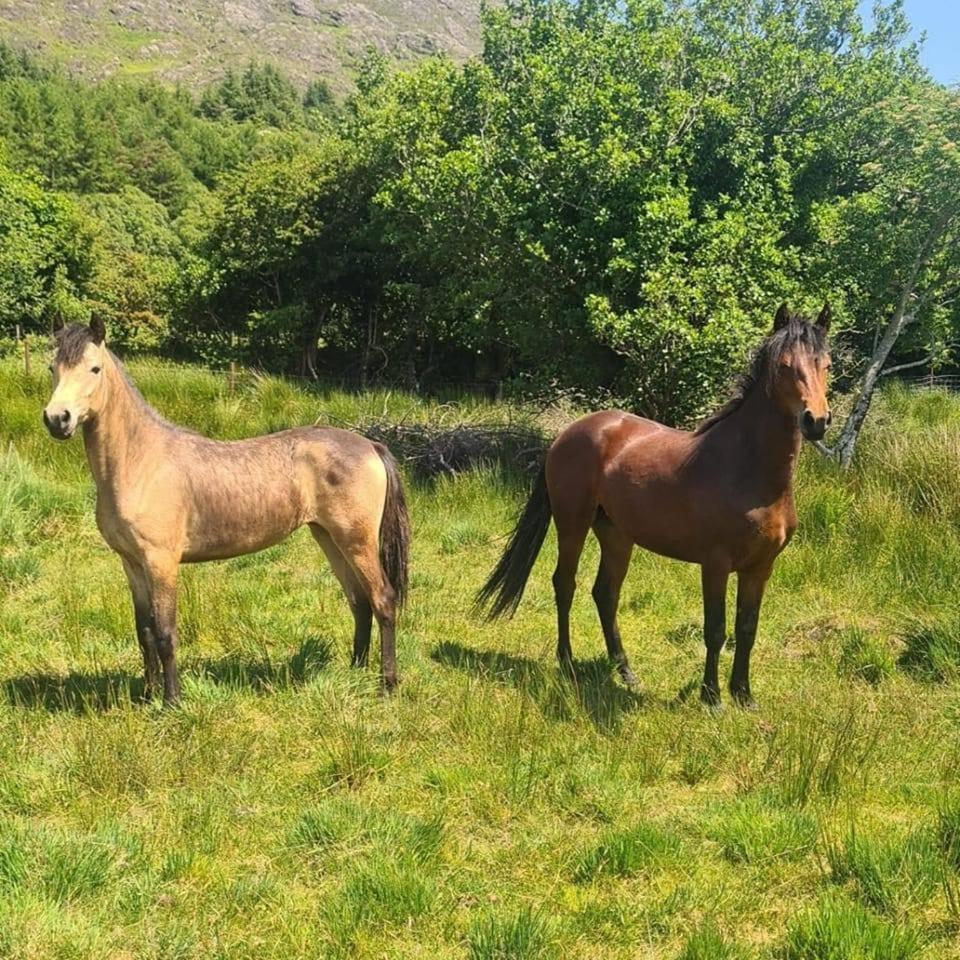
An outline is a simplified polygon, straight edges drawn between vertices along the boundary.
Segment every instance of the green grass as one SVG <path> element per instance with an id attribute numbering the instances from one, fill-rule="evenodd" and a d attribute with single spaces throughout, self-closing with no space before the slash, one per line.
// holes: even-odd
<path id="1" fill-rule="evenodd" d="M 381 698 L 375 673 L 349 669 L 352 622 L 335 580 L 306 532 L 254 557 L 184 568 L 180 600 L 184 702 L 179 710 L 136 706 L 140 661 L 123 572 L 94 525 L 92 486 L 80 443 L 54 444 L 39 423 L 49 384 L 4 361 L 0 377 L 0 956 L 15 958 L 460 958 L 752 958 L 756 960 L 960 960 L 960 851 L 957 586 L 960 576 L 960 401 L 947 395 L 890 390 L 876 402 L 856 467 L 845 476 L 805 449 L 796 486 L 801 529 L 775 569 L 762 614 L 752 676 L 760 711 L 702 712 L 694 696 L 702 667 L 698 570 L 637 551 L 622 595 L 621 630 L 642 689 L 626 691 L 608 666 L 589 590 L 598 550 L 588 542 L 572 617 L 577 686 L 562 678 L 553 661 L 552 533 L 514 621 L 485 625 L 471 613 L 471 597 L 498 556 L 523 492 L 510 470 L 491 465 L 454 478 L 409 483 L 414 538 L 411 598 L 399 630 L 400 692 Z M 232 438 L 303 422 L 528 422 L 533 414 L 478 401 L 438 404 L 392 392 L 315 394 L 269 378 L 228 395 L 223 378 L 167 364 L 136 363 L 131 371 L 151 401 L 179 423 Z"/>
<path id="2" fill-rule="evenodd" d="M 879 913 L 891 915 L 903 915 L 923 907 L 931 898 L 938 884 L 943 864 L 929 831 L 921 830 L 904 835 L 900 833 L 885 837 L 863 836 L 852 829 L 843 841 L 828 844 L 827 856 L 833 880 L 837 883 L 851 886 L 857 900 Z"/>
<path id="3" fill-rule="evenodd" d="M 837 897 L 825 897 L 817 906 L 790 924 L 785 944 L 779 955 L 782 960 L 911 960 L 922 955 L 922 940 L 912 928 L 891 923 L 876 917 L 861 907 Z"/>
<path id="4" fill-rule="evenodd" d="M 627 830 L 612 830 L 605 833 L 596 844 L 591 846 L 579 856 L 572 874 L 577 883 L 586 883 L 605 876 L 616 877 L 629 877 L 648 869 L 656 870 L 679 853 L 679 842 L 676 836 L 658 829 L 650 824 L 642 824 Z"/>

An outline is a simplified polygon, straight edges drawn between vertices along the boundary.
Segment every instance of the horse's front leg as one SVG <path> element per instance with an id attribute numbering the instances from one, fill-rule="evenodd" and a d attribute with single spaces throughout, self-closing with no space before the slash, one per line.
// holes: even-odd
<path id="1" fill-rule="evenodd" d="M 172 555 L 153 555 L 145 558 L 145 569 L 149 584 L 151 623 L 157 653 L 163 670 L 164 698 L 165 705 L 175 705 L 180 699 L 181 689 L 176 662 L 177 634 L 176 617 L 179 558 Z"/>
<path id="2" fill-rule="evenodd" d="M 701 702 L 711 707 L 720 707 L 721 700 L 718 671 L 719 657 L 725 641 L 726 621 L 725 608 L 727 587 L 729 572 L 727 568 L 703 564 L 702 569 L 702 580 L 704 619 L 704 639 L 706 650 L 704 674 L 700 695 Z"/>
<path id="3" fill-rule="evenodd" d="M 147 703 L 153 699 L 160 673 L 160 663 L 154 635 L 151 608 L 151 597 L 147 577 L 139 565 L 126 558 L 121 558 L 133 599 L 137 636 L 143 658 L 145 686 L 142 699 Z"/>
<path id="4" fill-rule="evenodd" d="M 737 607 L 735 631 L 736 642 L 734 660 L 729 687 L 731 695 L 738 704 L 749 709 L 755 709 L 757 705 L 751 694 L 749 678 L 750 655 L 756 638 L 760 609 L 767 581 L 771 571 L 771 566 L 766 564 L 739 572 L 738 577 Z"/>

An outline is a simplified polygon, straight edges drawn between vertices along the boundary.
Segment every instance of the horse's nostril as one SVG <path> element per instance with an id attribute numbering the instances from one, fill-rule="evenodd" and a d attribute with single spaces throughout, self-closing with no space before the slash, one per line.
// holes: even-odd
<path id="1" fill-rule="evenodd" d="M 61 421 L 65 424 L 70 421 L 71 415 L 69 410 L 64 410 L 61 415 Z"/>
<path id="2" fill-rule="evenodd" d="M 803 415 L 802 420 L 802 425 L 807 428 L 812 428 L 815 423 L 815 419 L 812 413 L 808 410 L 806 410 Z"/>
<path id="3" fill-rule="evenodd" d="M 828 409 L 826 417 L 826 425 L 827 427 L 831 426 L 832 422 L 832 411 Z"/>

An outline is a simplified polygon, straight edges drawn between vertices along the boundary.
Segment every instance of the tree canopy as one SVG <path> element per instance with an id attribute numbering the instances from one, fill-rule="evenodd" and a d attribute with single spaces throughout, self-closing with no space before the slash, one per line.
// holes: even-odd
<path id="1" fill-rule="evenodd" d="M 319 80 L 302 93 L 268 64 L 232 71 L 196 100 L 183 91 L 116 81 L 87 85 L 0 47 L 0 135 L 9 176 L 95 227 L 86 267 L 64 258 L 58 283 L 80 302 L 106 305 L 128 343 L 216 360 L 230 357 L 308 374 L 331 371 L 425 383 L 446 380 L 511 381 L 528 389 L 567 389 L 671 422 L 688 423 L 710 406 L 767 327 L 780 301 L 811 311 L 830 299 L 845 346 L 844 379 L 868 388 L 886 332 L 890 343 L 875 370 L 950 363 L 960 321 L 954 290 L 957 274 L 957 96 L 925 75 L 899 1 L 879 5 L 868 29 L 854 0 L 509 0 L 485 12 L 483 53 L 461 65 L 436 56 L 400 73 L 374 53 L 359 67 L 356 93 L 336 106 Z M 50 304 L 24 293 L 23 316 L 40 325 Z"/>

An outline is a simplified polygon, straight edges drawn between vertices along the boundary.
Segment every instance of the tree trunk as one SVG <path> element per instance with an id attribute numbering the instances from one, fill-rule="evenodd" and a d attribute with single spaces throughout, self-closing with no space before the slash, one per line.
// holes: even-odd
<path id="1" fill-rule="evenodd" d="M 369 369 L 372 352 L 375 346 L 377 330 L 376 321 L 376 314 L 374 306 L 371 303 L 367 308 L 367 333 L 362 356 L 360 385 L 362 390 L 366 390 L 368 385 Z"/>
<path id="2" fill-rule="evenodd" d="M 318 376 L 316 368 L 318 355 L 317 342 L 327 315 L 327 307 L 316 307 L 313 312 L 302 333 L 301 350 L 300 375 L 316 380 Z"/>
<path id="3" fill-rule="evenodd" d="M 842 468 L 847 469 L 852 461 L 860 431 L 869 411 L 875 390 L 886 362 L 902 331 L 911 321 L 907 312 L 921 273 L 932 255 L 935 245 L 948 226 L 955 212 L 951 205 L 942 210 L 924 240 L 911 266 L 892 315 L 876 344 L 871 360 L 864 374 L 852 409 L 841 429 L 834 448 L 819 445 L 822 451 L 836 458 Z"/>

